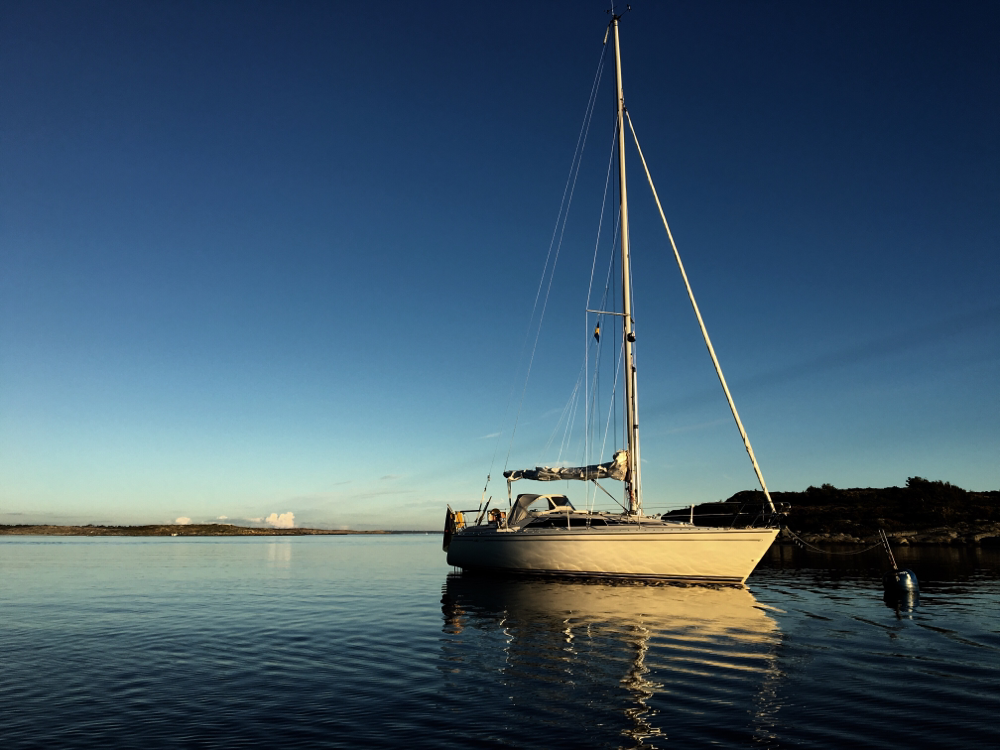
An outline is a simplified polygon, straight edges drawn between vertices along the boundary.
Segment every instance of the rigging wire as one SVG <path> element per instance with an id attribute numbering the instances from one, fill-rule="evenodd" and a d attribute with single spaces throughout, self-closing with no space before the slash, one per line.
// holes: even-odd
<path id="1" fill-rule="evenodd" d="M 612 408 L 616 419 L 618 411 L 614 407 L 616 403 L 616 397 L 618 377 L 621 370 L 622 359 L 624 352 L 624 341 L 619 348 L 619 354 L 615 372 L 615 377 L 613 382 L 612 397 L 612 403 L 609 407 L 609 413 L 605 428 L 602 444 L 602 450 L 601 455 L 605 455 L 604 451 L 610 426 L 612 423 Z M 614 447 L 617 451 L 617 441 Z"/>
<path id="2" fill-rule="evenodd" d="M 584 369 L 581 364 L 580 372 L 568 399 L 561 412 L 544 447 L 536 460 L 536 465 L 542 465 L 542 458 L 547 455 L 556 435 L 564 425 L 564 423 L 568 418 L 571 409 L 576 408 L 580 388 L 583 383 L 584 373 Z M 562 439 L 561 446 L 565 439 Z"/>
<path id="3" fill-rule="evenodd" d="M 604 291 L 600 305 L 601 309 L 607 309 L 606 305 L 608 300 L 609 290 L 612 298 L 611 309 L 615 309 L 617 305 L 617 286 L 612 284 L 617 254 L 616 249 L 617 238 L 619 234 L 621 217 L 620 207 L 616 215 L 615 226 L 611 236 L 611 251 L 609 255 L 609 262 Z M 617 382 L 624 352 L 624 340 L 619 349 L 612 389 L 610 409 L 614 412 L 615 424 L 617 424 Z M 599 457 L 605 456 L 608 429 L 611 423 L 606 424 Z M 615 435 L 614 447 L 617 451 L 617 431 Z M 617 134 L 617 117 L 615 130 Z"/>
<path id="4" fill-rule="evenodd" d="M 641 150 L 630 116 L 626 111 L 626 116 L 655 201 L 658 208 L 693 309 L 701 330 L 703 338 L 716 370 L 717 375 L 744 443 L 744 445 L 772 513 L 777 512 L 756 459 L 751 445 L 736 408 L 703 320 L 674 240 L 654 186 L 649 170 Z"/>
<path id="5" fill-rule="evenodd" d="M 618 356 L 615 368 L 608 414 L 601 443 L 601 448 L 598 456 L 603 458 L 606 454 L 607 437 L 612 423 L 617 424 L 617 385 L 624 352 L 624 339 L 618 347 Z M 616 239 L 618 235 L 620 216 L 620 208 L 616 218 L 615 228 L 611 236 L 611 249 L 604 291 L 599 307 L 605 310 L 610 290 L 613 299 L 611 308 L 617 307 L 615 288 L 611 282 L 614 273 L 616 254 Z M 595 409 L 594 426 L 595 431 L 600 430 L 596 418 L 597 411 Z M 612 434 L 614 438 L 614 450 L 617 451 L 617 431 Z M 589 491 L 588 486 L 588 508 L 592 509 Z M 600 353 L 597 358 L 596 369 L 600 366 Z M 592 501 L 596 503 L 596 492 Z M 587 435 L 589 440 L 590 428 L 588 428 Z M 598 373 L 595 369 L 595 380 Z M 616 498 L 615 503 L 621 504 Z M 587 459 L 586 464 L 592 463 Z M 602 486 L 602 491 L 607 492 Z M 614 422 L 611 421 L 614 414 Z"/>
<path id="6" fill-rule="evenodd" d="M 617 424 L 617 385 L 624 354 L 624 339 L 618 346 L 618 356 L 615 368 L 608 414 L 604 429 L 599 456 L 603 458 L 606 454 L 607 438 L 612 424 Z M 616 306 L 616 294 L 614 294 L 615 286 L 611 285 L 616 257 L 615 239 L 618 229 L 619 213 L 616 219 L 615 231 L 612 236 L 612 246 L 604 293 L 601 302 L 602 309 L 607 301 L 609 290 L 611 290 L 613 299 L 612 307 Z M 614 440 L 613 449 L 617 452 L 617 431 L 611 433 Z M 595 429 L 599 429 L 599 425 L 595 424 Z M 596 493 L 594 499 L 596 503 Z"/>
<path id="7" fill-rule="evenodd" d="M 618 122 L 616 117 L 614 122 L 604 189 L 603 194 L 593 258 L 585 308 L 589 308 L 593 289 L 593 283 L 607 202 L 606 203 L 611 178 L 612 168 L 614 161 L 615 147 L 618 134 Z M 584 466 L 590 463 L 591 454 L 589 438 L 590 434 L 590 421 L 585 417 Z M 589 319 L 585 312 L 585 332 L 586 336 L 585 359 L 585 367 L 589 367 L 590 338 Z M 614 238 L 617 234 L 620 212 L 620 207 L 616 219 L 615 229 L 612 235 L 612 265 L 614 253 Z M 608 285 L 607 279 L 601 304 L 602 310 L 607 299 Z M 598 353 L 595 364 L 595 368 L 599 368 L 600 343 L 598 340 Z M 601 320 L 601 316 L 597 315 L 597 323 L 599 327 Z M 589 486 L 587 492 L 588 502 L 590 497 Z"/>
<path id="8" fill-rule="evenodd" d="M 601 309 L 607 309 L 609 290 L 612 298 L 611 308 L 614 309 L 617 305 L 616 287 L 611 282 L 614 272 L 616 257 L 616 244 L 620 226 L 621 214 L 619 208 L 616 214 L 615 226 L 611 236 L 611 249 L 604 290 L 599 307 Z M 616 425 L 617 423 L 617 379 L 620 368 L 624 342 L 619 349 L 619 355 L 614 377 L 610 408 L 614 412 Z M 606 425 L 599 457 L 603 457 L 605 453 L 608 429 L 610 422 Z M 591 289 L 593 284 L 593 279 L 596 263 L 597 248 L 595 245 L 595 256 L 591 276 Z M 585 441 L 589 441 L 590 437 L 591 425 L 585 425 Z M 596 359 L 595 368 L 600 367 L 600 349 Z M 589 444 L 585 451 L 585 456 L 591 456 Z M 595 416 L 593 430 L 599 429 Z M 584 361 L 589 363 L 589 347 Z M 609 170 L 606 180 L 606 191 L 607 189 L 607 182 L 610 178 L 610 163 Z M 592 462 L 589 458 L 585 458 L 584 465 Z M 617 451 L 617 433 L 615 433 L 615 448 Z M 587 500 L 590 504 L 590 494 L 588 486 Z M 595 380 L 598 380 L 598 371 L 595 369 Z M 617 118 L 615 124 L 615 133 L 617 133 Z M 614 153 L 612 150 L 611 158 L 613 161 Z M 588 297 L 588 308 L 590 297 L 590 291 Z M 596 492 L 593 499 L 596 503 Z M 589 322 L 586 330 L 589 330 Z M 597 319 L 600 321 L 600 314 Z"/>
<path id="9" fill-rule="evenodd" d="M 592 428 L 596 421 L 595 415 L 599 409 L 600 377 L 600 371 L 601 355 L 603 348 L 598 341 L 596 348 L 594 373 L 590 381 L 591 387 L 590 402 L 585 405 L 585 421 L 584 428 L 585 432 L 584 439 L 583 465 L 589 465 L 593 456 L 590 450 Z"/>
<path id="10" fill-rule="evenodd" d="M 592 479 L 592 481 L 596 487 L 597 487 L 622 508 L 623 511 L 627 513 L 628 511 L 625 505 L 623 504 L 603 487 L 598 483 L 596 479 Z"/>
<path id="11" fill-rule="evenodd" d="M 632 408 L 635 421 L 633 425 L 634 435 L 633 449 L 635 454 L 632 458 L 635 466 L 639 467 L 636 473 L 640 476 L 637 481 L 633 479 L 633 491 L 638 499 L 638 504 L 641 514 L 642 502 L 641 479 L 641 436 L 638 419 L 638 378 L 636 374 L 639 366 L 638 360 L 641 347 L 636 345 L 635 315 L 636 307 L 636 299 L 633 282 L 634 274 L 630 272 L 627 280 L 631 309 L 630 314 L 632 326 L 632 371 L 625 375 L 632 380 Z M 630 246 L 629 256 L 631 265 L 632 254 Z"/>
<path id="12" fill-rule="evenodd" d="M 609 289 L 612 293 L 612 308 L 616 307 L 617 303 L 617 297 L 614 291 L 615 287 L 611 283 L 615 266 L 616 254 L 616 239 L 620 226 L 621 215 L 619 210 L 616 216 L 616 221 L 614 231 L 612 235 L 611 250 L 609 257 L 609 262 L 604 291 L 600 306 L 604 308 L 608 300 Z M 605 446 L 602 443 L 602 451 L 600 455 L 604 456 L 603 449 Z"/>
<path id="13" fill-rule="evenodd" d="M 572 425 L 576 417 L 568 418 L 571 407 L 577 408 L 580 385 L 584 384 L 585 426 L 584 455 L 582 465 L 591 463 L 590 458 L 589 441 L 590 425 L 595 424 L 593 404 L 589 404 L 586 393 L 591 379 L 588 372 L 590 349 L 594 344 L 591 340 L 588 321 L 585 325 L 588 331 L 585 358 L 579 375 L 568 400 L 541 454 L 547 454 L 557 432 L 563 427 L 563 435 L 556 460 L 557 464 L 561 462 L 561 457 L 568 448 L 572 439 Z M 588 308 L 593 291 L 593 284 L 603 228 L 603 221 L 607 205 L 606 201 L 611 179 L 611 172 L 614 161 L 615 145 L 618 129 L 617 118 L 614 122 L 607 169 L 604 193 L 600 212 L 589 286 L 587 296 Z M 602 343 L 598 340 L 595 347 L 598 351 L 593 379 L 594 384 L 599 384 L 600 353 L 602 349 Z M 611 271 L 609 266 L 601 307 L 606 302 Z M 591 399 L 598 397 L 599 389 L 596 385 L 589 389 L 594 395 Z M 620 213 L 616 216 L 615 231 L 616 235 Z M 535 465 L 541 465 L 540 459 Z M 599 412 L 599 402 L 596 410 Z"/>
<path id="14" fill-rule="evenodd" d="M 609 186 L 611 182 L 611 170 L 613 165 L 615 145 L 618 133 L 618 124 L 616 119 L 614 124 L 611 147 L 606 175 L 605 187 L 602 202 L 593 259 L 589 286 L 587 296 L 587 305 L 589 308 L 593 286 L 593 281 L 595 272 L 604 215 L 606 207 L 606 200 Z M 617 219 L 615 232 L 617 233 Z M 605 288 L 605 296 L 607 292 L 607 288 Z M 620 219 L 620 208 L 619 210 L 619 221 Z"/>
<path id="15" fill-rule="evenodd" d="M 563 199 L 546 260 L 535 301 L 531 321 L 537 308 L 538 298 L 547 272 L 549 279 L 539 318 L 534 341 L 526 372 L 521 396 L 513 425 L 504 466 L 505 471 L 508 465 L 514 438 L 518 424 L 537 347 L 554 277 L 555 269 L 561 249 L 569 212 L 573 198 L 592 117 L 596 102 L 596 95 L 603 72 L 606 46 L 603 46 L 601 56 L 577 143 L 563 195 Z M 553 243 L 556 247 L 550 270 L 547 263 L 553 251 Z M 558 244 L 554 243 L 558 233 Z M 529 322 L 528 335 L 532 327 Z"/>
<path id="16" fill-rule="evenodd" d="M 581 132 L 578 136 L 577 142 L 566 183 L 564 187 L 559 210 L 543 268 L 536 294 L 518 359 L 519 362 L 523 360 L 532 325 L 538 305 L 539 298 L 547 270 L 560 219 L 562 215 L 570 185 L 570 181 L 573 176 L 573 168 L 581 150 L 580 146 L 581 138 L 585 138 L 584 126 L 581 126 Z M 491 479 L 492 471 L 506 423 L 518 379 L 515 374 L 511 381 L 511 385 L 501 422 L 501 428 L 497 436 L 483 492 L 484 496 Z M 602 76 L 607 46 L 602 44 L 602 49 L 584 118 L 585 127 L 589 131 L 589 123 L 595 99 L 595 94 Z M 511 436 L 511 446 L 513 441 L 513 433 L 516 429 L 516 420 Z M 510 454 L 510 446 L 509 444 L 505 468 Z M 529 375 L 531 366 L 529 362 L 528 373 Z M 570 192 L 570 203 L 573 196 Z M 523 405 L 523 391 L 521 401 Z M 539 320 L 539 329 L 542 324 Z M 524 379 L 527 383 L 527 374 Z M 575 187 L 575 178 L 573 182 Z M 568 205 L 566 209 L 568 214 Z M 519 404 L 518 415 L 520 411 Z"/>
<path id="17" fill-rule="evenodd" d="M 568 447 L 572 439 L 572 429 L 575 422 L 576 416 L 579 410 L 578 400 L 574 405 L 575 408 L 571 411 L 565 427 L 564 432 L 556 462 L 558 466 L 561 462 L 564 451 L 568 451 Z"/>

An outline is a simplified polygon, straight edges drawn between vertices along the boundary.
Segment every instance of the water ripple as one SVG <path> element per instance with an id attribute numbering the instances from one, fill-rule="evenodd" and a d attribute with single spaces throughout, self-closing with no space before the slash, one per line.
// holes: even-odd
<path id="1" fill-rule="evenodd" d="M 879 570 L 811 568 L 782 560 L 758 570 L 748 589 L 615 584 L 447 575 L 436 536 L 378 538 L 212 539 L 6 539 L 0 542 L 0 648 L 0 707 L 3 748 L 141 746 L 145 748 L 286 747 L 663 747 L 669 744 L 779 747 L 860 744 L 894 747 L 993 743 L 992 719 L 1000 710 L 996 613 L 1000 592 L 996 570 L 979 558 L 950 557 L 936 567 L 909 550 L 909 562 L 928 583 L 918 606 L 909 609 L 886 606 L 878 586 Z"/>

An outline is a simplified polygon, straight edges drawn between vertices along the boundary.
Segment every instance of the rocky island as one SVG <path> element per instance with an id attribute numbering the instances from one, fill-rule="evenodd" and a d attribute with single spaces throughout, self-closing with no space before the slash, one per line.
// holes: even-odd
<path id="1" fill-rule="evenodd" d="M 807 542 L 822 543 L 870 544 L 876 541 L 876 533 L 881 527 L 895 544 L 1000 544 L 1000 491 L 971 492 L 946 482 L 910 477 L 904 487 L 841 489 L 828 484 L 798 492 L 771 492 L 772 500 L 780 507 L 787 507 L 786 526 Z M 708 526 L 726 526 L 751 522 L 764 505 L 764 494 L 760 490 L 739 492 L 723 502 L 696 505 L 694 509 L 695 524 Z M 668 517 L 689 518 L 690 508 L 664 514 Z M 783 529 L 778 541 L 790 542 L 794 538 Z"/>

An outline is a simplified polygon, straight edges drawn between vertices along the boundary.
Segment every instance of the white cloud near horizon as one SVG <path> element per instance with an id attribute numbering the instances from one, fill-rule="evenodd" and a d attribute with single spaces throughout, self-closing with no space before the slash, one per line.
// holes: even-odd
<path id="1" fill-rule="evenodd" d="M 188 517 L 178 517 L 174 522 L 175 524 L 180 525 L 188 525 L 192 523 L 191 519 Z"/>
<path id="2" fill-rule="evenodd" d="M 264 521 L 276 528 L 294 528 L 294 513 L 289 512 L 279 514 L 275 513 L 271 513 Z"/>

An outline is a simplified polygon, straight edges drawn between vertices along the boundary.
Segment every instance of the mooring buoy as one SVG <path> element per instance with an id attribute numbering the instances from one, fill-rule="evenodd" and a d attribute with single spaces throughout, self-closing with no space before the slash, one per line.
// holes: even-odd
<path id="1" fill-rule="evenodd" d="M 916 574 L 908 569 L 900 569 L 897 564 L 890 548 L 887 536 L 881 528 L 879 532 L 882 545 L 888 556 L 893 569 L 885 573 L 882 580 L 884 589 L 887 594 L 897 595 L 906 594 L 919 594 L 919 586 Z"/>
<path id="2" fill-rule="evenodd" d="M 919 593 L 918 579 L 913 571 L 906 569 L 898 569 L 886 572 L 883 578 L 883 587 L 887 592 L 912 593 Z"/>

